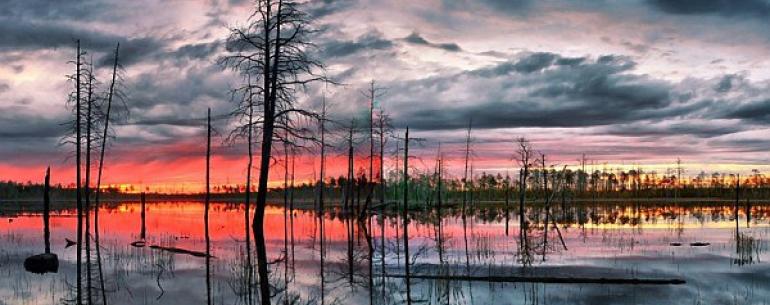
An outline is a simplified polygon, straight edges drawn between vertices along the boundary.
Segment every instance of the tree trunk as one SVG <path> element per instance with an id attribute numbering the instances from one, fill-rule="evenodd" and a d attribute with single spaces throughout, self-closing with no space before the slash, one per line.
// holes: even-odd
<path id="1" fill-rule="evenodd" d="M 100 204 L 101 184 L 106 146 L 107 141 L 112 103 L 116 78 L 119 54 L 119 43 L 117 43 L 115 51 L 115 55 L 113 67 L 112 79 L 108 94 L 107 108 L 105 113 L 103 134 L 102 139 L 97 179 L 95 199 L 94 222 L 95 242 L 100 285 L 102 296 L 103 305 L 107 305 L 106 291 L 104 281 L 103 270 L 101 261 L 100 242 L 99 216 Z"/>
<path id="2" fill-rule="evenodd" d="M 210 166 L 211 144 L 211 111 L 209 107 L 208 111 L 207 122 L 207 136 L 206 159 L 206 190 L 205 197 L 204 220 L 206 251 L 205 263 L 206 265 L 206 280 L 207 302 L 208 305 L 212 305 L 211 286 L 211 275 L 210 260 L 211 256 L 210 251 L 209 218 L 210 200 Z"/>
<path id="3" fill-rule="evenodd" d="M 77 246 L 76 271 L 77 275 L 76 286 L 76 305 L 82 305 L 82 255 L 83 221 L 83 208 L 81 186 L 81 105 L 80 89 L 81 85 L 80 77 L 81 71 L 81 64 L 80 59 L 81 57 L 80 42 L 78 39 L 77 44 L 76 75 L 76 160 L 76 191 L 77 213 Z"/>
<path id="4" fill-rule="evenodd" d="M 404 152 L 404 207 L 402 216 L 403 220 L 403 234 L 404 244 L 405 266 L 405 271 L 406 293 L 407 305 L 411 305 L 411 285 L 409 275 L 410 274 L 409 267 L 410 263 L 409 250 L 409 244 L 408 227 L 409 223 L 408 214 L 409 207 L 408 202 L 408 155 L 409 133 L 409 129 L 407 126 L 406 130 L 404 142 L 405 143 Z"/>

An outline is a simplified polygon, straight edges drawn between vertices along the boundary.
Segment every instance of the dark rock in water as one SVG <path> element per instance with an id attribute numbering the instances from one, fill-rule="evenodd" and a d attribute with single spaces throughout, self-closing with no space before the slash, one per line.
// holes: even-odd
<path id="1" fill-rule="evenodd" d="M 68 248 L 76 244 L 76 242 L 71 240 L 67 238 L 65 238 L 66 243 L 65 248 Z"/>
<path id="2" fill-rule="evenodd" d="M 24 260 L 24 264 L 25 270 L 32 273 L 42 274 L 51 272 L 52 273 L 58 273 L 59 263 L 58 258 L 56 254 L 49 253 L 40 254 L 31 256 Z"/>
<path id="3" fill-rule="evenodd" d="M 675 246 L 677 247 L 682 245 L 682 243 L 678 242 L 672 242 L 671 241 L 670 246 Z"/>
<path id="4" fill-rule="evenodd" d="M 708 246 L 711 244 L 707 242 L 692 242 L 694 243 L 690 243 L 690 246 L 697 247 L 701 247 Z"/>

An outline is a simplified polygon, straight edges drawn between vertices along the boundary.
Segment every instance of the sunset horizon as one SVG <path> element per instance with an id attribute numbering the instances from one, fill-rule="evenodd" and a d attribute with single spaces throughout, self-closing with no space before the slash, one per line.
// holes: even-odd
<path id="1" fill-rule="evenodd" d="M 613 7 L 575 4 L 561 6 L 518 1 L 514 3 L 446 1 L 416 3 L 336 1 L 310 1 L 307 9 L 315 15 L 314 25 L 322 30 L 312 54 L 325 63 L 328 77 L 340 85 L 312 86 L 297 96 L 301 104 L 316 108 L 324 97 L 330 102 L 330 115 L 340 122 L 357 115 L 364 126 L 369 103 L 363 94 L 373 80 L 382 90 L 375 102 L 391 119 L 394 137 L 408 125 L 425 141 L 415 147 L 415 155 L 427 161 L 434 158 L 437 145 L 442 142 L 451 174 L 462 172 L 465 127 L 473 120 L 474 173 L 514 171 L 515 138 L 527 137 L 539 153 L 545 153 L 554 164 L 576 166 L 583 156 L 594 163 L 612 168 L 638 165 L 662 173 L 679 158 L 687 168 L 686 175 L 693 176 L 703 171 L 747 175 L 754 168 L 766 173 L 770 160 L 762 134 L 769 129 L 763 121 L 770 84 L 770 60 L 752 55 L 769 46 L 765 39 L 750 39 L 761 22 L 744 6 L 727 12 L 690 10 L 687 6 L 659 1 L 639 1 Z M 141 7 L 109 2 L 63 11 L 58 5 L 44 2 L 10 5 L 2 19 L 7 37 L 3 51 L 7 65 L 0 69 L 0 98 L 3 102 L 0 160 L 0 181 L 41 182 L 44 168 L 54 167 L 53 182 L 74 184 L 72 146 L 61 142 L 69 111 L 64 106 L 71 83 L 67 78 L 76 38 L 80 38 L 100 74 L 109 74 L 112 43 L 122 43 L 126 116 L 115 121 L 115 139 L 108 148 L 104 181 L 110 184 L 159 185 L 203 184 L 205 109 L 212 108 L 218 137 L 214 141 L 213 183 L 234 185 L 245 178 L 245 143 L 225 141 L 237 121 L 228 115 L 236 105 L 229 94 L 241 78 L 218 63 L 225 49 L 221 42 L 229 27 L 238 24 L 251 4 L 247 1 L 146 4 L 166 13 L 166 21 L 141 13 Z M 304 157 L 298 176 L 312 181 L 317 146 L 297 153 Z M 746 39 L 715 40 L 741 29 Z M 392 5 L 399 5 L 404 15 L 390 21 Z M 476 33 L 491 27 L 504 27 L 507 31 L 487 31 L 483 40 Z M 386 158 L 386 172 L 395 168 L 392 152 Z M 733 24 L 716 27 L 710 20 L 735 20 Z M 141 20 L 152 29 L 120 22 Z M 47 20 L 33 13 L 38 9 L 53 17 Z M 694 33 L 695 29 L 709 29 L 710 35 Z M 280 175 L 270 177 L 270 184 L 280 183 Z M 91 19 L 78 18 L 78 13 L 87 11 Z M 13 28 L 28 24 L 26 34 Z M 395 141 L 389 140 L 386 150 L 393 151 Z M 337 157 L 343 152 L 333 149 L 329 157 Z M 610 28 L 600 25 L 623 19 Z M 472 13 L 485 17 L 474 21 Z"/>
<path id="2" fill-rule="evenodd" d="M 770 0 L 626 0 L 622 1 L 512 0 L 77 0 L 7 0 L 0 4 L 0 270 L 0 305 L 164 305 L 168 304 L 301 305 L 416 305 L 589 304 L 593 305 L 726 304 L 765 305 L 770 298 L 770 64 Z"/>

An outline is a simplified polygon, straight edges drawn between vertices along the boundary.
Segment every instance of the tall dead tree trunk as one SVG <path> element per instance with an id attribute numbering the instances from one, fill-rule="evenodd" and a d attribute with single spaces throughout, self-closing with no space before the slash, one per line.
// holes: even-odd
<path id="1" fill-rule="evenodd" d="M 212 305 L 211 277 L 210 262 L 211 257 L 210 250 L 209 220 L 210 198 L 211 197 L 210 190 L 210 166 L 211 144 L 211 111 L 209 107 L 207 114 L 207 134 L 206 157 L 206 184 L 204 208 L 204 219 L 205 237 L 206 255 L 205 259 L 206 269 L 206 282 L 207 304 Z"/>
<path id="2" fill-rule="evenodd" d="M 465 159 L 465 165 L 463 181 L 463 190 L 462 213 L 462 218 L 466 217 L 466 210 L 468 198 L 468 190 L 467 190 L 469 182 L 468 181 L 468 170 L 470 155 L 470 142 L 471 138 L 472 118 L 469 122 L 467 132 L 466 140 Z"/>
<path id="3" fill-rule="evenodd" d="M 94 213 L 94 226 L 97 263 L 103 305 L 107 305 L 108 303 L 106 296 L 106 292 L 101 259 L 101 255 L 99 219 L 101 186 L 106 145 L 108 137 L 109 125 L 111 117 L 113 99 L 115 92 L 115 86 L 117 79 L 117 75 L 119 52 L 119 42 L 116 46 L 114 58 L 112 78 L 107 98 L 107 105 L 104 120 L 104 124 L 97 177 Z"/>
<path id="4" fill-rule="evenodd" d="M 319 203 L 317 214 L 323 214 L 324 208 L 325 179 L 325 151 L 326 145 L 325 141 L 326 129 L 325 125 L 326 121 L 326 100 L 324 95 L 322 103 L 322 109 L 320 123 L 321 136 L 320 151 L 320 178 L 318 183 L 320 184 Z"/>
<path id="5" fill-rule="evenodd" d="M 145 241 L 146 237 L 146 194 L 147 193 L 143 192 L 140 195 L 140 239 L 141 241 Z"/>
<path id="6" fill-rule="evenodd" d="M 77 275 L 76 292 L 76 305 L 82 305 L 82 253 L 83 231 L 83 208 L 81 184 L 81 143 L 82 139 L 81 134 L 81 81 L 80 77 L 81 73 L 81 56 L 80 41 L 77 39 L 76 80 L 76 140 L 76 191 L 77 213 L 77 246 L 76 271 Z"/>
<path id="7" fill-rule="evenodd" d="M 86 129 L 85 174 L 85 236 L 86 273 L 87 304 L 93 304 L 92 289 L 91 251 L 90 216 L 91 202 L 90 204 L 91 192 L 90 186 L 91 182 L 91 161 L 92 127 L 94 119 L 93 114 L 93 107 L 94 101 L 93 90 L 94 80 L 93 59 L 90 61 L 87 76 L 86 121 Z"/>
<path id="8" fill-rule="evenodd" d="M 410 268 L 409 245 L 408 227 L 409 223 L 408 212 L 409 208 L 408 201 L 408 182 L 409 178 L 408 171 L 408 160 L 409 130 L 408 126 L 406 129 L 404 141 L 405 146 L 404 147 L 404 192 L 403 196 L 404 200 L 404 205 L 402 217 L 403 219 L 403 232 L 405 264 L 405 271 L 406 293 L 407 305 L 411 305 L 412 302 L 411 297 Z"/>
<path id="9" fill-rule="evenodd" d="M 247 75 L 249 87 L 246 93 L 247 105 L 247 152 L 248 156 L 246 178 L 245 200 L 244 219 L 245 232 L 246 272 L 246 291 L 247 293 L 245 301 L 247 305 L 253 304 L 253 293 L 252 289 L 253 277 L 252 255 L 251 247 L 250 218 L 252 183 L 253 153 L 253 138 L 254 112 L 253 93 L 251 90 L 251 78 Z"/>
<path id="10" fill-rule="evenodd" d="M 380 172 L 379 176 L 380 190 L 380 204 L 384 207 L 385 203 L 386 181 L 384 177 L 384 152 L 385 140 L 384 129 L 385 119 L 384 114 L 382 109 L 380 109 L 379 118 L 379 137 L 380 135 L 379 144 L 380 148 L 379 155 L 379 160 Z"/>
<path id="11" fill-rule="evenodd" d="M 295 89 L 316 81 L 323 81 L 327 78 L 316 73 L 323 65 L 312 58 L 307 50 L 314 45 L 308 40 L 314 31 L 310 23 L 310 16 L 299 9 L 300 3 L 289 0 L 255 0 L 255 13 L 250 15 L 249 24 L 244 28 L 235 28 L 231 30 L 227 46 L 228 53 L 221 59 L 221 63 L 245 75 L 255 76 L 263 81 L 261 85 L 249 85 L 238 90 L 247 90 L 256 89 L 261 96 L 256 103 L 261 105 L 261 154 L 255 211 L 252 222 L 252 227 L 256 249 L 257 269 L 259 280 L 260 300 L 263 305 L 271 304 L 268 264 L 264 232 L 264 217 L 273 144 L 278 131 L 293 133 L 299 131 L 291 127 L 292 116 L 316 117 L 313 112 L 297 108 Z"/>
<path id="12" fill-rule="evenodd" d="M 51 254 L 50 247 L 50 165 L 46 171 L 44 183 L 44 205 L 43 214 L 44 230 L 44 234 L 45 254 Z"/>

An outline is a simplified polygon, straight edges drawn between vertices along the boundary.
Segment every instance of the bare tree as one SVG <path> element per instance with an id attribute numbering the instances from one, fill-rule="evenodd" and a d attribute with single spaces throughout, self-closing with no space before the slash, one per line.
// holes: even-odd
<path id="1" fill-rule="evenodd" d="M 320 176 L 319 183 L 320 187 L 318 207 L 317 213 L 322 215 L 325 207 L 324 206 L 325 179 L 326 135 L 327 111 L 327 106 L 325 93 L 322 100 L 322 107 L 320 115 L 319 125 L 320 133 Z"/>
<path id="2" fill-rule="evenodd" d="M 113 106 L 113 99 L 123 102 L 125 96 L 120 85 L 122 79 L 119 75 L 119 71 L 120 67 L 118 62 L 120 45 L 118 43 L 115 50 L 113 68 L 111 82 L 106 97 L 106 109 L 103 118 L 103 131 L 101 139 L 101 145 L 99 161 L 95 196 L 94 219 L 95 244 L 96 250 L 98 271 L 103 304 L 108 304 L 106 296 L 106 291 L 104 281 L 103 270 L 101 260 L 100 240 L 99 217 L 101 186 L 106 146 L 110 129 L 110 123 Z"/>
<path id="3" fill-rule="evenodd" d="M 403 240 L 404 244 L 405 266 L 406 297 L 408 305 L 412 304 L 411 295 L 410 270 L 409 242 L 408 229 L 409 222 L 408 217 L 408 182 L 409 178 L 408 171 L 408 163 L 409 155 L 408 151 L 409 139 L 409 128 L 407 127 L 405 132 L 404 143 L 404 186 L 404 205 L 402 217 L 403 219 Z"/>
<path id="4" fill-rule="evenodd" d="M 378 123 L 379 131 L 378 129 L 379 141 L 379 160 L 380 172 L 379 176 L 380 188 L 380 204 L 384 207 L 385 203 L 386 181 L 384 177 L 384 159 L 386 140 L 387 139 L 386 134 L 392 132 L 392 127 L 390 123 L 390 117 L 385 112 L 381 104 L 380 106 L 378 116 Z"/>
<path id="5" fill-rule="evenodd" d="M 526 181 L 529 175 L 529 170 L 532 162 L 533 152 L 531 145 L 526 138 L 521 137 L 521 138 L 516 139 L 517 149 L 516 159 L 521 168 L 519 182 L 519 211 L 520 247 L 522 259 L 525 265 L 529 263 L 529 249 L 527 235 L 528 226 L 525 217 L 525 209 L 524 205 L 526 197 L 526 192 L 527 186 Z"/>
<path id="6" fill-rule="evenodd" d="M 67 79 L 74 82 L 74 89 L 68 96 L 67 104 L 72 108 L 75 118 L 71 123 L 72 133 L 67 135 L 62 139 L 63 143 L 71 144 L 75 144 L 76 182 L 77 235 L 76 242 L 76 305 L 82 305 L 82 278 L 83 212 L 82 183 L 82 142 L 83 108 L 83 101 L 82 94 L 85 88 L 82 81 L 85 71 L 82 58 L 85 54 L 81 49 L 80 40 L 77 40 L 76 57 L 74 62 L 75 66 L 75 72 L 67 76 Z M 74 133 L 74 140 L 72 135 Z"/>
<path id="7" fill-rule="evenodd" d="M 368 191 L 363 211 L 367 212 L 373 198 L 375 182 L 374 173 L 375 145 L 375 109 L 376 99 L 380 97 L 384 94 L 384 89 L 376 86 L 375 80 L 371 80 L 370 85 L 366 92 L 361 92 L 369 100 L 369 134 L 370 144 L 369 167 L 369 182 Z"/>
<path id="8" fill-rule="evenodd" d="M 469 186 L 468 175 L 469 174 L 468 170 L 470 155 L 471 129 L 472 131 L 472 119 L 470 119 L 468 124 L 466 140 L 465 159 L 465 165 L 463 181 L 462 186 L 463 192 L 462 213 L 462 217 L 465 217 L 468 198 L 467 192 L 468 184 Z"/>
<path id="9" fill-rule="evenodd" d="M 205 197 L 204 218 L 205 240 L 206 251 L 205 254 L 205 262 L 207 302 L 208 305 L 212 305 L 211 288 L 211 279 L 210 260 L 211 256 L 210 251 L 209 220 L 210 198 L 210 167 L 211 145 L 211 111 L 209 107 L 207 114 L 207 128 L 206 161 L 205 180 L 206 178 L 205 188 Z"/>
<path id="10" fill-rule="evenodd" d="M 315 46 L 308 40 L 315 31 L 310 24 L 308 15 L 302 11 L 298 2 L 287 0 L 256 0 L 254 11 L 245 27 L 231 29 L 227 44 L 228 53 L 220 62 L 247 77 L 252 77 L 261 80 L 260 84 L 250 82 L 237 90 L 254 92 L 260 95 L 258 99 L 254 100 L 255 106 L 260 107 L 262 142 L 256 205 L 256 209 L 252 223 L 257 255 L 261 302 L 265 305 L 270 304 L 270 291 L 263 225 L 266 197 L 273 143 L 277 130 L 286 132 L 294 137 L 299 136 L 291 125 L 293 115 L 306 116 L 318 116 L 314 113 L 299 107 L 295 97 L 296 90 L 313 82 L 325 80 L 315 72 L 323 69 L 322 64 L 309 56 L 308 49 Z"/>

